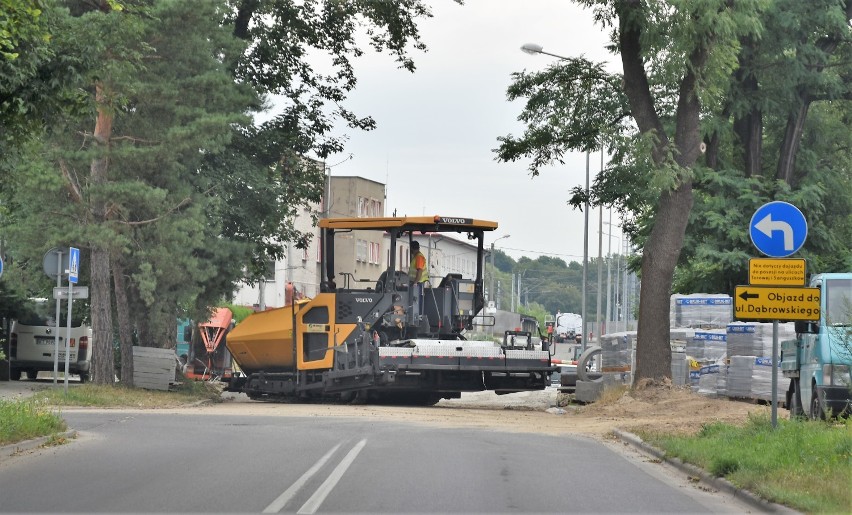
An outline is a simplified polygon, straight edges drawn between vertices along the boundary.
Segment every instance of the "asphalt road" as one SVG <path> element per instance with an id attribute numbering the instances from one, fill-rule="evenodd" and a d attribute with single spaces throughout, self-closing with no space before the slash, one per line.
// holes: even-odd
<path id="1" fill-rule="evenodd" d="M 119 410 L 70 410 L 62 413 L 70 427 L 79 431 L 79 438 L 61 446 L 41 449 L 0 462 L 1 512 L 158 512 L 437 513 L 566 513 L 728 513 L 754 510 L 729 498 L 690 486 L 686 479 L 620 446 L 579 437 L 559 437 L 465 429 L 444 429 L 376 420 L 270 416 L 260 414 L 253 416 L 173 414 Z"/>

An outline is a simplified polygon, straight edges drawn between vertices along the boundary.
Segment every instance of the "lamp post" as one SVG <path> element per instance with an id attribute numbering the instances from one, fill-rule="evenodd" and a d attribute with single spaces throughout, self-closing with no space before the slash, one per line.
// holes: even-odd
<path id="1" fill-rule="evenodd" d="M 588 323 L 587 302 L 588 274 L 588 258 L 589 252 L 588 245 L 589 215 L 589 185 L 590 163 L 590 154 L 587 149 L 586 154 L 585 187 L 584 220 L 584 240 L 582 290 L 581 312 L 583 336 L 582 339 L 582 348 L 585 352 L 587 345 L 587 333 L 586 328 Z M 533 43 L 526 43 L 520 49 L 529 55 L 540 54 L 548 55 L 563 60 L 568 60 L 567 57 L 543 51 L 543 46 Z"/>
<path id="2" fill-rule="evenodd" d="M 494 254 L 495 252 L 495 243 L 500 240 L 510 237 L 510 235 L 505 235 L 499 238 L 498 238 L 491 243 L 491 274 L 489 290 L 489 300 L 495 300 L 495 309 L 496 307 L 496 296 L 494 292 L 494 278 L 496 269 L 495 268 Z"/>

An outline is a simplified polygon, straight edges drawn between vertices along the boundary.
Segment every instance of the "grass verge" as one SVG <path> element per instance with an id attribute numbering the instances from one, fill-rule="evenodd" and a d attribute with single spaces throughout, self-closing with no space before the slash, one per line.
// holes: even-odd
<path id="1" fill-rule="evenodd" d="M 69 388 L 67 394 L 60 388 L 39 391 L 28 399 L 8 401 L 0 400 L 0 446 L 39 437 L 54 435 L 54 442 L 58 444 L 60 439 L 55 435 L 67 429 L 66 425 L 56 408 L 73 406 L 82 407 L 123 407 L 146 408 L 167 408 L 183 406 L 200 401 L 221 401 L 221 386 L 211 383 L 188 381 L 173 391 L 154 391 L 118 386 L 106 386 L 86 384 Z"/>
<path id="2" fill-rule="evenodd" d="M 50 435 L 66 430 L 66 424 L 57 412 L 35 399 L 29 399 L 21 401 L 12 401 L 0 400 L 0 445 L 5 445 L 38 437 Z"/>
<path id="3" fill-rule="evenodd" d="M 852 419 L 831 422 L 791 420 L 778 420 L 778 426 L 773 430 L 769 416 L 752 416 L 743 427 L 719 423 L 706 424 L 696 436 L 672 435 L 659 432 L 636 431 L 645 441 L 665 451 L 666 455 L 694 464 L 768 500 L 810 513 L 849 513 L 852 500 Z"/>
<path id="4" fill-rule="evenodd" d="M 118 385 L 110 386 L 87 384 L 81 385 L 68 389 L 67 395 L 63 389 L 42 390 L 36 393 L 34 398 L 53 406 L 102 407 L 159 408 L 169 408 L 182 406 L 200 401 L 221 401 L 221 390 L 219 385 L 207 382 L 187 381 L 174 390 L 166 391 L 147 390 L 138 388 L 130 388 Z"/>

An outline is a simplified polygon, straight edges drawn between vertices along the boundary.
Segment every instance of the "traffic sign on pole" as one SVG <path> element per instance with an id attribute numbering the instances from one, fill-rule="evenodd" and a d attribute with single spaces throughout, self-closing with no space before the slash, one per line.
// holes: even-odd
<path id="1" fill-rule="evenodd" d="M 61 287 L 55 287 L 53 291 L 53 297 L 56 299 L 60 299 L 64 300 L 66 299 L 72 298 L 76 300 L 81 299 L 87 299 L 89 296 L 89 291 L 88 286 L 73 286 L 69 288 Z"/>
<path id="2" fill-rule="evenodd" d="M 807 236 L 807 222 L 801 211 L 796 207 L 786 202 L 774 201 L 763 205 L 754 213 L 749 226 L 749 231 L 752 242 L 759 251 L 770 257 L 787 257 L 798 251 L 802 246 Z"/>
<path id="3" fill-rule="evenodd" d="M 804 286 L 806 283 L 806 264 L 804 259 L 792 258 L 753 258 L 749 260 L 749 285 Z"/>
<path id="4" fill-rule="evenodd" d="M 751 321 L 756 320 L 789 321 L 810 321 L 819 320 L 820 314 L 820 288 L 803 287 L 758 286 L 747 285 L 745 286 L 736 286 L 734 299 L 735 303 L 734 316 L 737 320 Z"/>
<path id="5" fill-rule="evenodd" d="M 80 253 L 79 249 L 70 246 L 69 259 L 69 282 L 72 284 L 76 284 L 78 281 L 79 275 Z"/>

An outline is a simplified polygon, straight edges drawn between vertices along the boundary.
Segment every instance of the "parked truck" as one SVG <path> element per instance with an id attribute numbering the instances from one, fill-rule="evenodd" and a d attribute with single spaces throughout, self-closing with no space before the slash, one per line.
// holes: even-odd
<path id="1" fill-rule="evenodd" d="M 558 343 L 578 341 L 577 336 L 583 337 L 583 325 L 581 315 L 573 313 L 557 313 L 555 317 L 555 335 L 554 339 Z"/>
<path id="2" fill-rule="evenodd" d="M 227 389 L 246 393 L 251 399 L 272 400 L 291 398 L 335 398 L 341 400 L 393 400 L 425 405 L 460 396 L 461 392 L 491 390 L 501 393 L 544 389 L 554 368 L 547 349 L 517 348 L 491 340 L 469 340 L 465 333 L 483 324 L 484 291 L 483 287 L 484 233 L 497 229 L 497 223 L 460 217 L 427 217 L 337 218 L 319 220 L 322 272 L 319 294 L 310 299 L 298 300 L 285 307 L 252 314 L 231 330 L 226 344 L 245 376 L 232 380 Z M 455 233 L 465 236 L 477 249 L 476 266 L 472 278 L 453 273 L 426 283 L 422 288 L 412 284 L 399 249 L 410 248 L 416 234 Z M 357 279 L 353 268 L 356 264 L 352 256 L 338 260 L 335 254 L 335 241 L 374 240 L 389 236 L 388 262 L 378 279 Z"/>
<path id="3" fill-rule="evenodd" d="M 828 273 L 813 276 L 809 285 L 820 289 L 820 310 L 818 322 L 795 322 L 796 339 L 781 342 L 781 369 L 783 376 L 791 380 L 786 394 L 786 405 L 792 416 L 806 416 L 815 419 L 852 414 L 852 377 L 849 372 L 852 367 L 852 273 Z"/>

